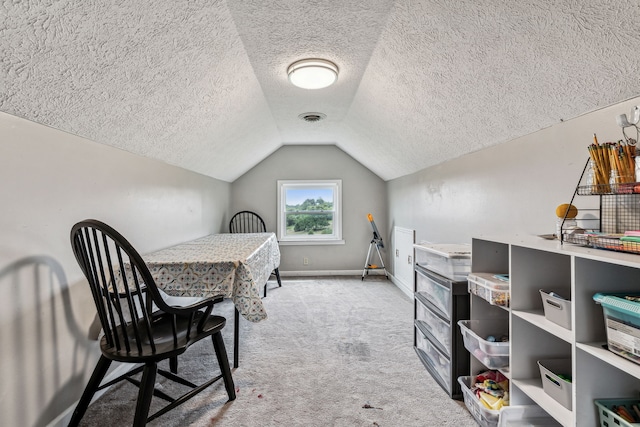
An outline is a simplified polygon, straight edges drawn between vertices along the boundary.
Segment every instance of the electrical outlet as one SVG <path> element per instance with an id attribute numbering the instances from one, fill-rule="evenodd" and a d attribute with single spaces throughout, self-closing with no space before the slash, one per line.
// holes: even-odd
<path id="1" fill-rule="evenodd" d="M 309 265 L 309 258 L 307 257 L 303 257 L 303 265 Z"/>

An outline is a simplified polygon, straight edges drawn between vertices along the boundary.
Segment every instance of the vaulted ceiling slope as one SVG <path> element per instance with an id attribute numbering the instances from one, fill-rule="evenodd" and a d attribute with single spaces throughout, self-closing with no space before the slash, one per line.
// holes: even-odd
<path id="1" fill-rule="evenodd" d="M 387 181 L 491 145 L 495 145 L 640 94 L 640 3 L 636 0 L 485 0 L 366 0 L 82 0 L 34 1 L 0 2 L 0 110 L 102 143 L 227 181 L 233 181 L 284 144 L 334 144 Z M 337 85 L 310 92 L 290 85 L 285 72 L 290 63 L 308 57 L 327 58 L 341 68 Z M 328 118 L 315 124 L 297 118 L 304 112 L 323 112 Z"/>

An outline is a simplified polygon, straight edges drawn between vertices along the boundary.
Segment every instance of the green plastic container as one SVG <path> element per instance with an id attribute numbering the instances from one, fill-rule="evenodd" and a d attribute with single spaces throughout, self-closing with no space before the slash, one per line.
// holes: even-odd
<path id="1" fill-rule="evenodd" d="M 619 426 L 626 427 L 640 427 L 640 422 L 630 423 L 615 413 L 612 409 L 615 406 L 624 406 L 628 412 L 630 412 L 638 421 L 640 418 L 635 413 L 632 407 L 635 404 L 640 409 L 640 400 L 636 399 L 602 399 L 594 401 L 598 408 L 599 418 L 601 427 L 615 427 Z"/>
<path id="2" fill-rule="evenodd" d="M 634 362 L 640 364 L 640 302 L 626 300 L 624 296 L 629 296 L 640 297 L 639 293 L 630 293 L 615 293 L 607 294 L 599 293 L 594 295 L 593 299 L 602 306 L 603 310 L 608 347 L 610 351 Z"/>

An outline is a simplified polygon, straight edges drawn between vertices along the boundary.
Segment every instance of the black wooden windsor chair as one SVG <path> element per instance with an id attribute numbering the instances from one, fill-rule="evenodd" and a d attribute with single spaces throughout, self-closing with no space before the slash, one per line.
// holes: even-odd
<path id="1" fill-rule="evenodd" d="M 267 231 L 264 220 L 255 212 L 245 210 L 237 213 L 231 218 L 229 225 L 229 233 L 263 233 Z M 279 288 L 282 286 L 279 270 L 276 266 L 273 272 L 275 274 Z M 267 297 L 267 284 L 265 284 L 264 291 L 264 297 Z"/>
<path id="2" fill-rule="evenodd" d="M 229 401 L 235 400 L 235 390 L 227 355 L 221 332 L 226 322 L 226 318 L 210 314 L 217 297 L 207 298 L 186 306 L 170 306 L 164 300 L 141 256 L 125 238 L 111 227 L 96 220 L 86 220 L 76 224 L 71 231 L 71 243 L 74 254 L 90 286 L 104 334 L 100 340 L 101 356 L 68 425 L 77 426 L 84 415 L 95 392 L 124 379 L 136 385 L 139 389 L 133 425 L 142 426 L 188 400 L 218 380 L 223 379 Z M 190 345 L 211 336 L 221 373 L 199 386 L 177 375 L 177 357 L 185 352 Z M 187 392 L 175 399 L 154 387 L 157 373 L 188 388 Z M 113 361 L 143 365 L 106 384 L 100 385 L 109 367 Z M 149 411 L 153 395 L 166 400 L 168 404 L 150 416 Z M 169 359 L 170 371 L 157 368 L 159 362 Z M 131 377 L 141 372 L 142 376 L 140 381 Z"/>

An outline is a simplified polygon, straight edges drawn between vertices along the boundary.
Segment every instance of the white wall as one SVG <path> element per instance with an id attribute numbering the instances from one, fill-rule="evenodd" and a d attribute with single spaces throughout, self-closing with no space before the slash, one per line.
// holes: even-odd
<path id="1" fill-rule="evenodd" d="M 372 213 L 385 242 L 389 241 L 390 231 L 380 225 L 386 223 L 386 191 L 385 182 L 340 149 L 332 145 L 309 146 L 305 145 L 287 145 L 282 147 L 241 177 L 232 183 L 231 211 L 252 210 L 260 214 L 265 221 L 268 230 L 276 232 L 277 208 L 277 180 L 294 179 L 300 180 L 327 179 L 342 179 L 343 209 L 343 237 L 346 243 L 342 245 L 296 246 L 280 245 L 281 257 L 280 271 L 284 273 L 293 272 L 301 273 L 357 270 L 362 271 L 372 235 L 372 229 L 367 219 L 367 214 Z M 309 257 L 309 265 L 303 265 L 303 257 Z"/>
<path id="2" fill-rule="evenodd" d="M 640 97 L 574 119 L 562 122 L 543 130 L 448 162 L 387 183 L 389 203 L 389 226 L 393 225 L 416 229 L 416 242 L 427 241 L 438 243 L 470 243 L 472 237 L 481 235 L 550 234 L 555 232 L 555 209 L 557 205 L 569 202 L 589 156 L 587 148 L 593 141 L 593 133 L 597 134 L 599 142 L 616 141 L 624 137 L 616 122 L 616 116 L 629 113 L 633 107 L 640 104 Z M 597 197 L 579 196 L 574 203 L 579 209 L 597 205 Z M 635 130 L 627 134 L 635 136 Z"/>
<path id="3" fill-rule="evenodd" d="M 44 426 L 78 399 L 99 355 L 97 342 L 88 339 L 95 311 L 90 295 L 70 248 L 69 233 L 74 222 L 88 218 L 100 219 L 115 227 L 142 253 L 154 250 L 224 229 L 230 200 L 230 184 L 99 144 L 0 112 L 0 257 L 0 410 L 3 426 Z"/>

